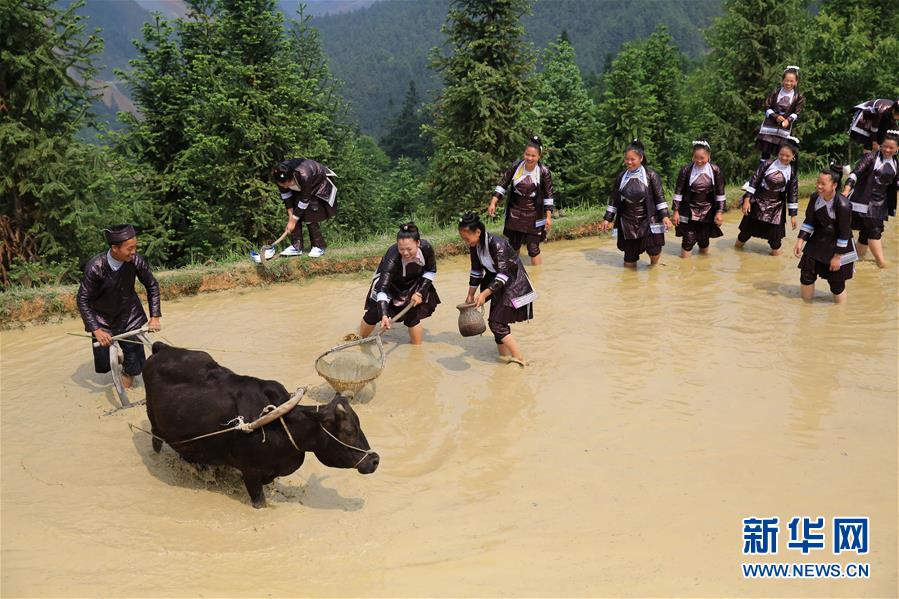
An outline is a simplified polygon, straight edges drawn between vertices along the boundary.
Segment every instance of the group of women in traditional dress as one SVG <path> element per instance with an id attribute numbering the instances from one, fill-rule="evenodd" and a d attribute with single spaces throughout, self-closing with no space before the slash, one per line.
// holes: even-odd
<path id="1" fill-rule="evenodd" d="M 879 267 L 886 265 L 880 240 L 884 221 L 895 214 L 899 166 L 897 162 L 899 101 L 876 100 L 859 106 L 850 128 L 850 136 L 870 150 L 857 162 L 840 194 L 844 168 L 834 164 L 818 173 L 815 193 L 811 195 L 794 249 L 799 262 L 802 299 L 811 300 L 817 278 L 826 279 L 837 304 L 846 300 L 846 281 L 852 278 L 854 263 L 870 249 Z M 551 171 L 541 160 L 544 149 L 536 136 L 527 143 L 522 156 L 503 171 L 486 211 L 493 218 L 501 202 L 505 202 L 503 236 L 489 234 L 477 213 L 469 212 L 458 221 L 459 236 L 469 248 L 471 267 L 466 303 L 478 308 L 490 302 L 488 324 L 501 359 L 524 366 L 525 360 L 509 325 L 533 318 L 533 303 L 537 296 L 518 253 L 524 245 L 532 265 L 542 264 L 541 245 L 551 227 L 555 205 Z M 711 240 L 723 236 L 721 225 L 726 202 L 724 173 L 712 160 L 712 148 L 705 139 L 692 142 L 692 160 L 679 170 L 670 212 L 659 173 L 649 167 L 644 144 L 635 139 L 624 149 L 624 169 L 615 177 L 601 231 L 613 230 L 626 267 L 635 268 L 642 253 L 648 254 L 651 266 L 658 263 L 668 230 L 682 239 L 680 256 L 688 259 L 697 245 L 701 254 L 708 254 Z M 743 213 L 735 246 L 741 248 L 754 237 L 766 241 L 773 255 L 781 255 L 787 219 L 796 230 L 799 205 L 797 157 L 800 141 L 791 134 L 806 101 L 798 88 L 800 68 L 790 65 L 784 70 L 781 84 L 765 98 L 763 119 L 755 144 L 761 156 L 756 171 L 743 188 L 740 206 Z M 402 225 L 380 263 L 366 294 L 359 335 L 369 336 L 377 325 L 391 329 L 393 317 L 407 326 L 411 344 L 421 344 L 423 336 L 422 320 L 432 315 L 440 301 L 434 283 L 438 271 L 434 248 L 422 237 L 414 222 Z M 336 214 L 334 172 L 313 160 L 295 159 L 282 162 L 272 171 L 288 213 L 286 232 L 292 233 L 292 244 L 282 255 L 300 255 L 303 250 L 303 239 L 296 222 L 307 223 L 312 243 L 311 257 L 323 255 L 326 244 L 317 223 Z M 860 231 L 857 246 L 852 238 L 852 230 Z"/>
<path id="2" fill-rule="evenodd" d="M 476 213 L 466 213 L 458 223 L 459 235 L 469 249 L 471 268 L 466 303 L 477 309 L 490 302 L 488 325 L 494 337 L 500 358 L 524 366 L 524 358 L 510 328 L 511 323 L 530 320 L 533 315 L 532 305 L 536 296 L 518 252 L 505 237 L 488 234 L 485 225 Z M 422 239 L 415 223 L 405 223 L 398 229 L 395 243 L 389 247 L 372 278 L 364 304 L 364 314 L 359 327 L 360 338 L 369 336 L 378 324 L 384 329 L 390 329 L 394 318 L 407 327 L 411 344 L 421 344 L 423 336 L 422 320 L 432 315 L 440 301 L 434 283 L 437 273 L 435 250 L 428 241 Z M 403 313 L 407 304 L 412 307 Z"/>

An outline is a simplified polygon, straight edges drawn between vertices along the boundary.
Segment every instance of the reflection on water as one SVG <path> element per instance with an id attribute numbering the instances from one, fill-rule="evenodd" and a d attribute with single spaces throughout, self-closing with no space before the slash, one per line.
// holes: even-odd
<path id="1" fill-rule="evenodd" d="M 62 333 L 80 329 L 76 320 L 2 334 L 2 579 L 4 594 L 222 595 L 270 593 L 276 595 L 820 595 L 825 591 L 800 581 L 746 582 L 739 573 L 740 519 L 752 514 L 869 515 L 875 523 L 870 579 L 845 588 L 845 594 L 881 596 L 895 594 L 897 450 L 897 270 L 859 264 L 846 306 L 832 306 L 824 283 L 811 307 L 799 301 L 797 259 L 767 256 L 767 246 L 733 251 L 736 215 L 729 215 L 724 238 L 713 242 L 711 255 L 679 260 L 679 240 L 670 235 L 659 267 L 626 271 L 610 237 L 550 244 L 543 267 L 528 267 L 540 295 L 532 322 L 512 325 L 530 365 L 524 370 L 497 362 L 492 336 L 460 338 L 453 306 L 466 293 L 468 264 L 464 256 L 442 261 L 437 286 L 445 303 L 426 324 L 426 345 L 412 348 L 402 325 L 386 335 L 387 365 L 383 374 L 357 396 L 356 406 L 366 435 L 383 460 L 374 476 L 324 468 L 310 455 L 301 470 L 268 486 L 269 508 L 252 510 L 236 471 L 186 465 L 169 447 L 155 455 L 145 434 L 129 432 L 127 423 L 147 427 L 143 407 L 106 413 L 117 404 L 104 376 L 93 374 L 87 344 Z M 313 360 L 357 327 L 369 278 L 362 274 L 184 299 L 164 305 L 163 335 L 182 346 L 208 348 L 217 361 L 239 373 L 280 380 L 289 390 L 308 383 L 307 403 L 327 401 L 334 392 L 314 373 Z M 891 222 L 885 240 L 894 265 L 898 238 Z"/>

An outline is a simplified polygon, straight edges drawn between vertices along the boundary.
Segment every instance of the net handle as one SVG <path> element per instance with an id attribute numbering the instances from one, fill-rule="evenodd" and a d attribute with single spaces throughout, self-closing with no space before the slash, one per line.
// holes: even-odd
<path id="1" fill-rule="evenodd" d="M 386 361 L 386 355 L 384 351 L 382 339 L 380 335 L 374 335 L 372 336 L 346 343 L 332 348 L 323 353 L 316 358 L 316 363 L 322 358 L 331 353 L 372 342 L 377 344 L 379 352 L 379 359 L 381 371 L 385 367 Z"/>
<path id="2" fill-rule="evenodd" d="M 271 244 L 262 246 L 259 252 L 260 259 L 263 266 L 267 261 L 266 253 L 268 249 L 272 249 L 276 246 L 288 235 L 288 231 L 285 230 L 284 233 Z"/>
<path id="3" fill-rule="evenodd" d="M 412 309 L 412 305 L 410 301 L 402 310 L 390 319 L 391 326 L 393 324 L 404 316 Z M 383 335 L 386 329 L 382 328 L 377 334 L 377 336 Z"/>
<path id="4" fill-rule="evenodd" d="M 336 346 L 323 353 L 316 358 L 316 362 L 328 354 L 368 343 L 374 342 L 378 345 L 380 367 L 382 371 L 386 364 L 386 355 L 383 347 L 382 336 L 386 329 L 382 329 L 377 334 L 373 334 L 367 337 Z M 405 307 L 390 320 L 392 324 L 404 316 L 411 310 L 412 306 L 410 301 Z"/>

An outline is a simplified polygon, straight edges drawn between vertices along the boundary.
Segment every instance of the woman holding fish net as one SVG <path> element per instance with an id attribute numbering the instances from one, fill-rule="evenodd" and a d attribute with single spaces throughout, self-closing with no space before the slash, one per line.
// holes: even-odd
<path id="1" fill-rule="evenodd" d="M 389 247 L 373 276 L 365 304 L 365 311 L 358 334 L 363 338 L 368 337 L 380 321 L 381 329 L 391 329 L 391 319 L 399 314 L 410 303 L 411 309 L 397 320 L 408 327 L 410 342 L 414 345 L 421 345 L 423 337 L 423 327 L 420 321 L 432 314 L 440 300 L 433 283 L 437 273 L 435 252 L 428 241 L 421 239 L 417 226 L 411 222 L 401 226 L 396 236 L 396 243 Z"/>

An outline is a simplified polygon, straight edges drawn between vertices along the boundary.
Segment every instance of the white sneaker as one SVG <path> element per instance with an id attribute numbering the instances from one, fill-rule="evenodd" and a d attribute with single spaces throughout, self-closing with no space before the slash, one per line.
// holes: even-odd
<path id="1" fill-rule="evenodd" d="M 251 251 L 250 256 L 253 261 L 257 263 L 261 263 L 262 261 L 259 253 L 255 251 Z M 267 261 L 273 258 L 275 254 L 274 248 L 270 248 L 265 250 L 265 257 Z"/>
<path id="2" fill-rule="evenodd" d="M 309 251 L 308 255 L 314 258 L 321 257 L 325 252 L 325 250 L 321 248 L 315 247 L 314 247 Z"/>
<path id="3" fill-rule="evenodd" d="M 280 256 L 286 257 L 290 257 L 299 256 L 303 255 L 303 251 L 299 250 L 292 245 L 290 245 L 286 248 L 280 252 Z"/>

